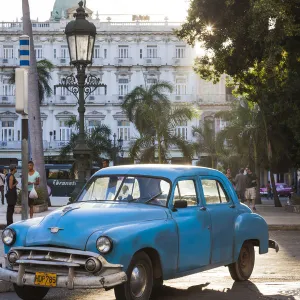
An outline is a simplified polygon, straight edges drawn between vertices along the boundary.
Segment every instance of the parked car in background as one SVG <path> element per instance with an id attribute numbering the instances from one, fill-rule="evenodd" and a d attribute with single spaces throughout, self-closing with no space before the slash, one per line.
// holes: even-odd
<path id="1" fill-rule="evenodd" d="M 290 198 L 292 194 L 293 188 L 284 183 L 276 183 L 276 189 L 279 196 L 280 197 L 288 197 Z M 261 196 L 267 196 L 267 189 L 265 186 L 264 188 L 260 188 L 260 192 Z"/>
<path id="2" fill-rule="evenodd" d="M 106 168 L 96 172 L 83 189 L 75 203 L 60 208 L 43 218 L 32 219 L 13 224 L 3 231 L 2 238 L 5 248 L 5 264 L 0 270 L 0 280 L 13 282 L 16 293 L 22 299 L 43 299 L 50 288 L 80 289 L 85 288 L 115 288 L 116 300 L 148 300 L 154 290 L 159 289 L 165 280 L 181 277 L 222 266 L 228 266 L 231 277 L 236 281 L 244 281 L 249 279 L 254 267 L 255 255 L 254 246 L 259 248 L 258 254 L 267 254 L 269 247 L 279 251 L 277 243 L 269 238 L 268 227 L 264 219 L 239 201 L 232 185 L 225 175 L 216 170 L 189 166 L 159 165 L 132 165 Z"/>

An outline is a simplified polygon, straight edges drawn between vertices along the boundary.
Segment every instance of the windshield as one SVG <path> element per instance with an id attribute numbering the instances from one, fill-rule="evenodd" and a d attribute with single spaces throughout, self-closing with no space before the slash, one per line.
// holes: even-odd
<path id="1" fill-rule="evenodd" d="M 93 177 L 84 189 L 78 199 L 78 202 L 99 201 L 131 202 L 157 205 L 162 206 L 166 206 L 170 189 L 170 183 L 165 180 L 160 178 L 136 176 L 109 176 L 107 177 Z"/>

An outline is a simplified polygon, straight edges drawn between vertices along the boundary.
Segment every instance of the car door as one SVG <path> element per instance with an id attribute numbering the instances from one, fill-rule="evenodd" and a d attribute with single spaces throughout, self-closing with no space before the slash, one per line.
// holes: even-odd
<path id="1" fill-rule="evenodd" d="M 182 178 L 178 180 L 174 186 L 173 197 L 171 207 L 172 208 L 174 204 L 174 201 L 183 200 L 187 201 L 187 207 L 172 209 L 172 215 L 177 224 L 179 239 L 179 251 L 177 272 L 182 272 L 195 269 L 209 264 L 210 259 L 211 245 L 210 222 L 209 212 L 204 209 L 202 204 L 199 200 L 199 186 L 195 177 L 191 177 L 189 178 Z"/>
<path id="2" fill-rule="evenodd" d="M 233 258 L 233 250 L 235 221 L 237 216 L 237 212 L 236 207 L 230 195 L 227 184 L 221 178 L 206 176 L 200 177 L 201 187 L 201 193 L 205 202 L 205 206 L 211 217 L 211 227 L 212 241 L 211 262 L 212 264 L 227 263 L 232 262 Z"/>

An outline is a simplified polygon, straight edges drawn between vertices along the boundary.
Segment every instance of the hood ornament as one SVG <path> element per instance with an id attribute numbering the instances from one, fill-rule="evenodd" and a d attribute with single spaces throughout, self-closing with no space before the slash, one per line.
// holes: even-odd
<path id="1" fill-rule="evenodd" d="M 52 227 L 50 228 L 49 228 L 51 233 L 55 234 L 59 232 L 60 230 L 64 230 L 62 229 L 64 228 Z"/>
<path id="2" fill-rule="evenodd" d="M 81 207 L 77 207 L 67 206 L 62 210 L 62 214 L 61 215 L 63 216 L 67 213 L 73 210 L 79 209 Z"/>

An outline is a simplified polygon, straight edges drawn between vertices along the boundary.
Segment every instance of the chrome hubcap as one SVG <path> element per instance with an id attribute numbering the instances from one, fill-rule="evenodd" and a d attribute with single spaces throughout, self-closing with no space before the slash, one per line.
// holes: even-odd
<path id="1" fill-rule="evenodd" d="M 132 295 L 137 298 L 141 297 L 145 291 L 147 282 L 147 278 L 146 271 L 143 265 L 136 265 L 133 270 L 131 276 L 130 284 L 131 290 Z"/>

